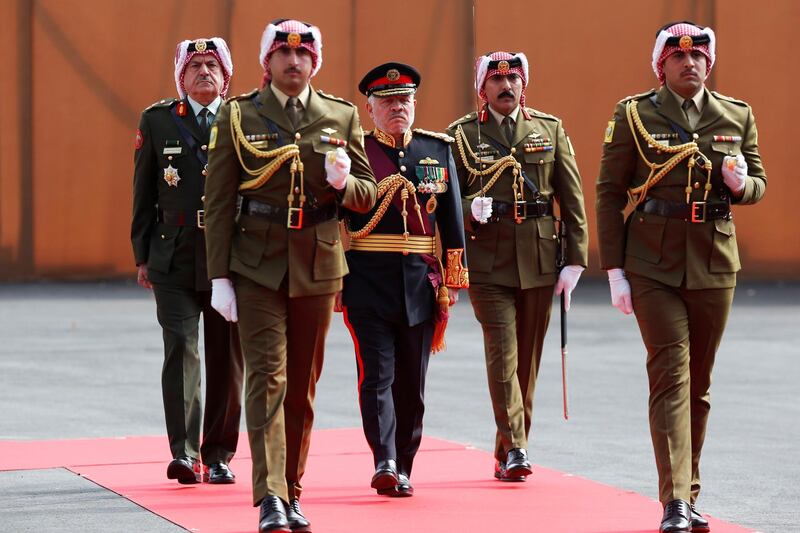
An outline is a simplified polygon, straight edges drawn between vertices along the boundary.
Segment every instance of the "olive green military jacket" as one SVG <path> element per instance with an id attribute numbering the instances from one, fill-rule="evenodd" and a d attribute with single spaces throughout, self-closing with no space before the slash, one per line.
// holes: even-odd
<path id="1" fill-rule="evenodd" d="M 609 122 L 597 185 L 596 201 L 601 265 L 603 270 L 618 267 L 659 281 L 670 286 L 685 286 L 690 289 L 734 287 L 740 265 L 733 219 L 721 219 L 698 223 L 635 211 L 625 220 L 624 211 L 628 204 L 627 189 L 643 184 L 651 171 L 638 151 L 626 115 L 626 103 L 636 100 L 642 123 L 648 133 L 664 137 L 677 136 L 669 121 L 673 121 L 691 136 L 695 136 L 700 151 L 712 164 L 711 185 L 707 201 L 730 201 L 735 204 L 751 204 L 760 200 L 765 192 L 766 178 L 758 150 L 757 132 L 751 107 L 745 103 L 705 89 L 706 103 L 695 129 L 691 128 L 677 100 L 666 86 L 623 100 L 617 104 L 613 121 Z M 647 197 L 674 202 L 686 202 L 688 167 L 685 159 L 648 190 Z M 734 199 L 724 184 L 721 169 L 724 156 L 743 154 L 749 168 L 742 198 Z M 707 172 L 696 166 L 692 172 L 690 202 L 703 201 Z M 660 150 L 660 144 L 651 147 L 636 133 L 645 156 L 651 163 L 662 164 L 673 155 Z M 678 137 L 661 140 L 672 146 L 682 143 Z"/>
<path id="2" fill-rule="evenodd" d="M 197 226 L 197 211 L 201 210 L 205 179 L 203 172 L 205 153 L 200 149 L 206 146 L 208 133 L 202 132 L 186 100 L 167 99 L 153 104 L 142 113 L 137 134 L 134 162 L 133 198 L 131 237 L 136 265 L 147 264 L 149 281 L 202 290 L 210 290 L 207 277 L 204 233 Z M 164 221 L 159 218 L 159 210 L 170 215 L 170 220 Z M 175 111 L 180 103 L 187 112 L 181 116 Z"/>
<path id="3" fill-rule="evenodd" d="M 285 221 L 274 221 L 255 215 L 237 214 L 237 196 L 286 209 L 291 185 L 290 162 L 284 163 L 264 185 L 258 188 L 239 191 L 240 183 L 256 178 L 242 168 L 259 169 L 271 160 L 256 157 L 240 145 L 240 156 L 235 147 L 240 144 L 231 128 L 231 104 L 234 100 L 240 105 L 242 134 L 258 141 L 261 150 L 269 150 L 295 142 L 299 147 L 303 170 L 304 193 L 307 197 L 305 207 L 319 210 L 338 205 L 357 212 L 367 212 L 374 206 L 377 195 L 377 186 L 364 151 L 363 136 L 356 108 L 349 102 L 312 90 L 302 119 L 296 132 L 274 94 L 268 85 L 262 90 L 231 99 L 221 106 L 211 133 L 205 203 L 206 234 L 208 251 L 208 273 L 210 278 L 227 277 L 231 271 L 239 273 L 272 290 L 278 290 L 288 270 L 289 297 L 298 297 L 333 293 L 341 289 L 343 276 L 348 272 L 336 217 L 314 224 L 305 224 L 301 229 L 289 229 Z M 324 165 L 326 153 L 337 148 L 323 137 L 347 141 L 346 150 L 351 160 L 351 170 L 344 189 L 338 192 L 327 183 Z M 299 194 L 300 172 L 295 177 L 295 191 Z"/>
<path id="4" fill-rule="evenodd" d="M 482 184 L 478 178 L 472 179 L 465 166 L 465 160 L 470 158 L 462 137 L 460 149 L 458 142 L 453 146 L 462 200 L 471 283 L 489 283 L 526 289 L 554 284 L 557 276 L 556 259 L 558 243 L 554 216 L 525 219 L 518 225 L 513 218 L 505 217 L 481 225 L 472 219 L 469 196 L 478 193 Z M 566 264 L 587 266 L 588 236 L 581 181 L 574 152 L 559 118 L 526 107 L 531 118 L 527 121 L 520 110 L 513 138 L 510 147 L 493 116 L 480 126 L 482 153 L 489 152 L 487 166 L 502 156 L 496 146 L 501 145 L 507 153 L 513 149 L 513 155 L 522 165 L 522 170 L 535 183 L 544 200 L 557 201 L 567 228 Z M 473 152 L 478 153 L 478 135 L 477 114 L 473 112 L 452 123 L 447 130 L 451 136 L 458 137 L 461 128 Z M 510 203 L 514 201 L 512 168 L 507 168 L 486 195 L 494 200 Z M 543 143 L 552 146 L 552 150 L 532 151 L 534 144 L 539 146 Z M 533 201 L 532 191 L 525 185 L 524 196 L 525 201 Z M 490 181 L 490 175 L 483 178 L 484 185 Z M 468 162 L 471 167 L 478 168 L 473 160 Z"/>

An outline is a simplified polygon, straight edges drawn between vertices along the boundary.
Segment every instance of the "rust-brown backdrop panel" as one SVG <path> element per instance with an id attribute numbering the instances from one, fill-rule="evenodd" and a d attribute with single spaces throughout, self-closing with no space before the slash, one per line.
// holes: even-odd
<path id="1" fill-rule="evenodd" d="M 473 45 L 471 0 L 411 0 L 390 6 L 362 0 L 330 0 L 326 2 L 173 0 L 3 0 L 0 4 L 0 43 L 6 52 L 4 74 L 0 79 L 0 279 L 117 277 L 135 272 L 128 235 L 129 229 L 133 144 L 139 113 L 152 102 L 175 95 L 172 62 L 175 44 L 181 39 L 217 35 L 228 39 L 236 66 L 230 94 L 242 93 L 260 84 L 261 72 L 257 59 L 260 36 L 266 22 L 276 17 L 293 17 L 319 24 L 323 34 L 323 66 L 313 85 L 359 104 L 365 129 L 372 127 L 355 86 L 365 71 L 382 61 L 397 60 L 417 65 L 423 76 L 415 125 L 442 131 L 450 121 L 475 108 L 471 82 L 474 54 L 499 48 L 528 54 L 532 79 L 527 94 L 528 105 L 562 117 L 578 154 L 594 234 L 594 182 L 598 168 L 603 130 L 617 100 L 657 84 L 649 65 L 655 30 L 666 21 L 688 18 L 714 27 L 719 38 L 718 61 L 708 82 L 712 88 L 752 103 L 758 120 L 762 153 L 770 179 L 768 194 L 760 205 L 735 209 L 741 255 L 747 276 L 799 279 L 800 241 L 795 215 L 800 186 L 790 156 L 797 121 L 795 106 L 800 46 L 793 33 L 800 19 L 800 4 L 790 0 L 775 0 L 756 9 L 743 0 L 667 1 L 640 2 L 620 0 L 568 2 L 549 6 L 546 12 L 527 0 L 477 1 L 477 44 Z M 591 243 L 593 273 L 597 273 L 595 242 Z"/>

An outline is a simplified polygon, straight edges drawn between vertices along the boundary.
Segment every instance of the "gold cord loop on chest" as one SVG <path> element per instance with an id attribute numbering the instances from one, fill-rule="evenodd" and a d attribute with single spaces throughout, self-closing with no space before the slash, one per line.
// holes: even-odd
<path id="1" fill-rule="evenodd" d="M 378 183 L 378 191 L 377 196 L 382 199 L 381 202 L 373 215 L 364 227 L 356 231 L 351 231 L 349 227 L 347 229 L 352 239 L 362 239 L 371 233 L 383 217 L 392 201 L 395 194 L 399 191 L 401 195 L 402 205 L 402 214 L 404 229 L 403 237 L 408 241 L 409 233 L 407 227 L 407 219 L 408 213 L 406 207 L 406 203 L 409 196 L 412 196 L 414 200 L 414 208 L 424 231 L 424 225 L 419 204 L 416 195 L 416 186 L 399 173 L 387 176 Z"/>
<path id="2" fill-rule="evenodd" d="M 628 196 L 630 201 L 635 207 L 644 201 L 650 188 L 656 184 L 682 161 L 688 158 L 687 167 L 688 167 L 686 192 L 686 202 L 690 204 L 690 197 L 692 190 L 692 174 L 694 167 L 699 165 L 707 173 L 703 201 L 706 201 L 711 188 L 711 174 L 712 166 L 709 159 L 699 150 L 697 143 L 693 141 L 675 146 L 665 146 L 651 136 L 645 127 L 638 112 L 638 103 L 635 99 L 626 103 L 626 117 L 639 154 L 644 162 L 650 169 L 650 173 L 642 185 L 628 189 Z M 637 132 L 650 145 L 665 153 L 674 155 L 664 163 L 655 163 L 648 160 L 642 148 Z"/>
<path id="3" fill-rule="evenodd" d="M 489 181 L 481 187 L 479 191 L 473 194 L 465 196 L 468 201 L 477 197 L 486 195 L 507 168 L 513 168 L 514 179 L 512 185 L 515 200 L 523 200 L 524 190 L 521 172 L 522 165 L 510 154 L 493 161 L 491 165 L 484 169 L 482 160 L 471 148 L 461 125 L 459 125 L 456 131 L 455 137 L 458 150 L 466 169 L 470 175 L 467 185 L 471 185 L 477 177 L 481 178 L 491 174 Z M 476 168 L 471 165 L 472 161 L 481 164 L 481 169 Z"/>

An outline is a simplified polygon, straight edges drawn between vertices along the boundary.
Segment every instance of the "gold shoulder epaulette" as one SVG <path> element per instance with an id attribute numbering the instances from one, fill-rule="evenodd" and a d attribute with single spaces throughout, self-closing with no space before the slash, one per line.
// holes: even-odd
<path id="1" fill-rule="evenodd" d="M 633 100 L 641 100 L 650 97 L 656 93 L 656 89 L 651 89 L 643 93 L 638 94 L 626 97 L 621 100 L 620 103 L 624 103 Z"/>
<path id="2" fill-rule="evenodd" d="M 414 128 L 413 132 L 431 137 L 450 143 L 454 142 L 456 140 L 452 137 L 444 133 L 436 132 L 431 131 L 418 128 Z"/>
<path id="3" fill-rule="evenodd" d="M 447 129 L 450 129 L 460 124 L 466 123 L 476 119 L 478 113 L 472 112 L 454 121 L 449 125 L 448 125 Z"/>
<path id="4" fill-rule="evenodd" d="M 548 120 L 559 121 L 558 117 L 532 108 L 526 107 L 528 113 L 535 116 L 539 118 L 543 118 Z"/>
<path id="5" fill-rule="evenodd" d="M 164 107 L 169 107 L 178 101 L 177 99 L 173 98 L 167 98 L 169 99 L 164 99 L 155 102 L 146 108 L 145 111 L 148 111 L 155 108 Z"/>
<path id="6" fill-rule="evenodd" d="M 239 100 L 248 99 L 255 95 L 257 92 L 258 94 L 259 89 L 255 88 L 251 90 L 251 91 L 227 98 L 225 101 L 226 103 L 231 101 L 234 100 Z"/>
<path id="7" fill-rule="evenodd" d="M 739 105 L 745 107 L 749 107 L 749 104 L 741 100 L 736 99 L 719 93 L 715 91 L 710 91 L 712 95 L 719 99 Z"/>
<path id="8" fill-rule="evenodd" d="M 344 99 L 339 97 L 334 96 L 330 94 L 326 93 L 321 90 L 318 89 L 317 92 L 319 95 L 327 99 L 339 102 L 350 106 L 355 107 L 355 104 Z"/>

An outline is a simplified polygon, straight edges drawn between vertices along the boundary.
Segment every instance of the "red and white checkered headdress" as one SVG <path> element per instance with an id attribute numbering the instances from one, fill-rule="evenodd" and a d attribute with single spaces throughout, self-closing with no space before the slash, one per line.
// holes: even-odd
<path id="1" fill-rule="evenodd" d="M 178 43 L 176 50 L 174 62 L 175 68 L 174 72 L 177 91 L 181 99 L 186 98 L 186 91 L 183 85 L 183 81 L 186 67 L 194 55 L 199 54 L 207 54 L 214 55 L 222 67 L 224 80 L 223 87 L 220 93 L 223 98 L 227 93 L 229 88 L 230 80 L 233 74 L 233 65 L 230 51 L 225 40 L 219 37 L 213 37 L 209 39 L 203 38 L 192 40 L 185 40 Z"/>
<path id="2" fill-rule="evenodd" d="M 683 21 L 676 23 L 671 23 L 660 29 L 657 35 L 652 58 L 652 67 L 661 84 L 665 84 L 665 76 L 663 72 L 663 62 L 671 55 L 679 51 L 688 52 L 697 50 L 705 55 L 707 60 L 706 75 L 710 73 L 715 60 L 716 37 L 714 31 L 709 27 L 700 27 L 689 21 Z"/>
<path id="3" fill-rule="evenodd" d="M 527 57 L 521 52 L 514 54 L 502 51 L 496 51 L 478 58 L 476 62 L 476 76 L 475 87 L 481 100 L 486 102 L 485 85 L 486 80 L 493 76 L 500 75 L 517 74 L 522 79 L 523 89 L 520 100 L 520 106 L 527 119 L 527 112 L 525 109 L 525 90 L 528 84 L 529 70 Z"/>
<path id="4" fill-rule="evenodd" d="M 268 63 L 271 54 L 280 47 L 295 48 L 302 47 L 309 51 L 312 57 L 312 77 L 318 72 L 322 64 L 322 42 L 321 33 L 318 27 L 292 19 L 279 19 L 268 24 L 262 35 L 260 48 L 259 63 L 265 69 L 264 80 L 264 85 L 272 78 Z"/>

